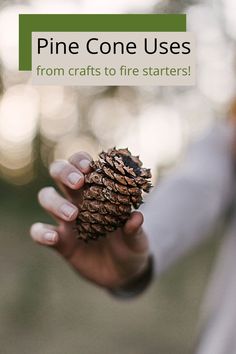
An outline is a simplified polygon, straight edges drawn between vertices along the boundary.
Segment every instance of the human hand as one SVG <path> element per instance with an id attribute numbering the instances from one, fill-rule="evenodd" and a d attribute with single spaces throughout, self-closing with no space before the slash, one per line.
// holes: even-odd
<path id="1" fill-rule="evenodd" d="M 39 193 L 38 197 L 40 205 L 57 220 L 58 225 L 56 226 L 40 223 L 32 224 L 31 231 L 31 235 L 34 241 L 42 245 L 46 245 L 51 247 L 58 251 L 74 268 L 81 275 L 86 279 L 96 284 L 110 289 L 124 286 L 130 281 L 142 274 L 145 270 L 148 264 L 149 250 L 147 238 L 142 228 L 143 217 L 140 212 L 133 212 L 128 220 L 122 228 L 118 229 L 104 238 L 100 238 L 96 241 L 85 242 L 76 238 L 76 234 L 75 225 L 79 210 L 78 209 L 81 199 L 81 194 L 84 184 L 84 175 L 90 171 L 89 163 L 92 159 L 86 152 L 81 152 L 73 155 L 68 162 L 60 160 L 53 162 L 50 168 L 50 174 L 57 183 L 64 196 L 62 196 L 52 187 L 43 188 Z"/>

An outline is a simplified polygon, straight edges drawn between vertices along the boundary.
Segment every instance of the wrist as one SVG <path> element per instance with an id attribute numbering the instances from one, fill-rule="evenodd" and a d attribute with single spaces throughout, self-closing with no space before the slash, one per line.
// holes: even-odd
<path id="1" fill-rule="evenodd" d="M 108 292 L 112 295 L 118 298 L 125 299 L 127 299 L 135 297 L 143 293 L 147 288 L 151 282 L 153 277 L 153 259 L 152 254 L 148 256 L 146 264 L 142 270 L 139 274 L 135 276 L 123 285 L 115 288 L 108 289 Z"/>

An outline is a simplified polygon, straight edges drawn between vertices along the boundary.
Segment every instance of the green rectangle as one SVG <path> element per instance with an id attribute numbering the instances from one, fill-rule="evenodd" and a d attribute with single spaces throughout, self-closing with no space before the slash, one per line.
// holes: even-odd
<path id="1" fill-rule="evenodd" d="M 32 67 L 32 32 L 113 32 L 186 32 L 186 14 L 25 14 L 23 15 L 19 15 L 19 70 L 24 71 L 30 71 Z"/>

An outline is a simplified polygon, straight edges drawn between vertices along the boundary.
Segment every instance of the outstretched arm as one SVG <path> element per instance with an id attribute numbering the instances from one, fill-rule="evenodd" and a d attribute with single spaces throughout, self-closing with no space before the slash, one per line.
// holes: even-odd
<path id="1" fill-rule="evenodd" d="M 78 208 L 80 197 L 80 191 L 84 184 L 84 174 L 89 173 L 90 156 L 85 153 L 77 153 L 68 161 L 57 161 L 53 163 L 50 169 L 51 176 L 57 181 L 60 188 L 65 193 L 65 198 L 52 188 L 44 188 L 39 194 L 39 203 L 58 220 L 58 226 L 47 225 L 39 223 L 32 226 L 31 235 L 36 242 L 53 247 L 84 277 L 94 283 L 109 289 L 114 289 L 118 293 L 132 292 L 132 288 L 138 293 L 144 289 L 151 277 L 151 270 L 150 253 L 154 256 L 155 267 L 159 273 L 163 271 L 176 260 L 201 241 L 213 227 L 217 220 L 230 203 L 234 184 L 233 157 L 231 151 L 233 131 L 228 125 L 218 125 L 208 135 L 191 147 L 183 165 L 154 190 L 142 209 L 145 221 L 142 229 L 143 217 L 140 212 L 134 212 L 123 228 L 116 231 L 107 238 L 86 244 L 82 241 L 76 239 L 73 229 L 78 212 Z"/>
<path id="2" fill-rule="evenodd" d="M 154 255 L 156 271 L 161 273 L 183 255 L 191 249 L 203 239 L 212 231 L 214 226 L 221 215 L 230 204 L 233 196 L 235 186 L 233 146 L 234 131 L 232 126 L 226 122 L 217 125 L 205 136 L 191 146 L 183 163 L 172 175 L 163 180 L 148 198 L 142 209 L 144 217 L 144 229 L 149 238 L 150 248 Z"/>

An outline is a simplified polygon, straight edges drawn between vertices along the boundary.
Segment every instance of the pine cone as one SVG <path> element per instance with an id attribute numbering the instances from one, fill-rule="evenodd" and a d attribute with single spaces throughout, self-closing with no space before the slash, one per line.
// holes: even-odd
<path id="1" fill-rule="evenodd" d="M 142 195 L 142 191 L 149 192 L 151 185 L 150 181 L 151 175 L 150 169 L 141 168 L 142 164 L 138 156 L 132 156 L 128 149 L 118 149 L 114 148 L 99 154 L 99 160 L 91 162 L 91 172 L 85 176 L 85 186 L 82 197 L 82 201 L 79 208 L 79 214 L 76 225 L 78 232 L 78 238 L 87 241 L 91 239 L 95 240 L 120 227 L 127 221 L 131 213 L 132 206 L 136 209 L 143 203 Z"/>

